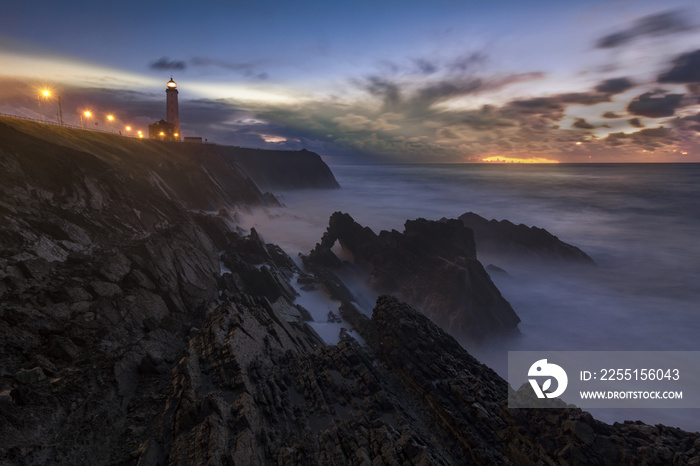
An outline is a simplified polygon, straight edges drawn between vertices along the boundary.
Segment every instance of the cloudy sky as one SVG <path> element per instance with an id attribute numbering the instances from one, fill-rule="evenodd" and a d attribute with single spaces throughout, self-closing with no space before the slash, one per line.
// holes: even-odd
<path id="1" fill-rule="evenodd" d="M 252 1 L 218 0 L 148 2 L 26 1 L 3 5 L 0 26 L 0 112 L 35 117 L 56 118 L 60 94 L 65 122 L 80 125 L 79 111 L 90 108 L 99 127 L 105 128 L 105 114 L 117 115 L 113 131 L 128 125 L 145 130 L 148 124 L 165 117 L 165 84 L 172 76 L 178 83 L 182 132 L 186 136 L 201 136 L 213 142 L 251 147 L 309 149 L 337 160 L 416 162 L 543 161 L 578 162 L 700 162 L 700 6 L 696 1 L 598 0 L 494 0 Z M 39 98 L 43 87 L 52 89 L 51 98 Z"/>

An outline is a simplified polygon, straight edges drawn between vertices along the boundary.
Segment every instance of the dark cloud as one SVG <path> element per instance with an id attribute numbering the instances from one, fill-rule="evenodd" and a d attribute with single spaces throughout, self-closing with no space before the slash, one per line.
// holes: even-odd
<path id="1" fill-rule="evenodd" d="M 391 111 L 397 109 L 401 101 L 401 92 L 399 87 L 396 83 L 384 78 L 376 76 L 370 76 L 367 80 L 364 86 L 369 93 L 382 99 L 385 111 Z"/>
<path id="2" fill-rule="evenodd" d="M 634 84 L 627 78 L 616 78 L 612 79 L 609 79 L 600 83 L 595 89 L 596 91 L 607 94 L 613 95 L 618 94 L 627 90 L 631 88 Z"/>
<path id="3" fill-rule="evenodd" d="M 554 110 L 559 111 L 564 109 L 556 99 L 541 97 L 543 98 L 535 98 L 524 100 L 517 100 L 511 101 L 508 105 L 509 107 L 520 110 L 526 113 L 534 113 L 536 114 L 549 113 Z"/>
<path id="4" fill-rule="evenodd" d="M 411 106 L 418 109 L 425 109 L 436 103 L 456 97 L 472 94 L 482 89 L 484 85 L 481 79 L 475 78 L 469 78 L 457 80 L 444 80 L 436 83 L 430 84 L 418 90 L 411 100 Z"/>
<path id="5" fill-rule="evenodd" d="M 475 52 L 466 54 L 456 58 L 447 65 L 447 67 L 450 71 L 457 72 L 463 72 L 473 68 L 478 65 L 485 63 L 487 60 L 487 55 L 481 52 Z"/>
<path id="6" fill-rule="evenodd" d="M 489 106 L 485 106 L 478 111 L 466 112 L 459 116 L 458 122 L 478 131 L 495 130 L 502 128 L 508 128 L 516 126 L 516 122 L 514 120 L 505 118 L 501 113 L 501 112 Z"/>
<path id="7" fill-rule="evenodd" d="M 570 104 L 593 105 L 598 103 L 610 101 L 608 95 L 602 95 L 594 93 L 568 93 L 566 94 L 562 94 L 556 97 L 559 102 L 566 104 Z"/>
<path id="8" fill-rule="evenodd" d="M 700 122 L 700 113 L 697 114 L 692 116 L 690 116 L 683 118 L 683 120 L 688 121 Z"/>
<path id="9" fill-rule="evenodd" d="M 552 123 L 545 124 L 542 119 L 548 120 L 550 122 L 558 122 L 563 118 L 566 105 L 561 102 L 555 95 L 554 97 L 544 97 L 512 101 L 505 105 L 503 109 L 504 114 L 512 118 L 519 120 L 520 127 L 527 126 L 530 131 L 538 131 L 541 125 L 545 130 Z M 535 120 L 530 117 L 537 117 Z"/>
<path id="10" fill-rule="evenodd" d="M 622 132 L 609 134 L 604 140 L 605 144 L 617 147 L 629 144 L 641 147 L 646 150 L 652 152 L 666 145 L 675 144 L 677 141 L 672 130 L 662 127 L 657 128 L 651 128 L 645 129 L 632 133 L 624 133 Z"/>
<path id="11" fill-rule="evenodd" d="M 653 128 L 644 129 L 640 131 L 632 134 L 634 136 L 646 138 L 668 138 L 671 134 L 671 130 L 663 127 Z"/>
<path id="12" fill-rule="evenodd" d="M 184 61 L 176 60 L 170 60 L 164 56 L 150 64 L 150 68 L 157 70 L 168 70 L 181 71 L 186 69 L 186 64 Z"/>
<path id="13" fill-rule="evenodd" d="M 626 133 L 620 132 L 615 133 L 611 133 L 606 136 L 604 140 L 605 144 L 612 146 L 619 146 L 624 144 L 629 137 Z"/>
<path id="14" fill-rule="evenodd" d="M 439 128 L 436 132 L 436 136 L 441 139 L 460 139 L 461 137 L 456 133 L 450 129 L 448 128 Z"/>
<path id="15" fill-rule="evenodd" d="M 668 71 L 660 75 L 657 82 L 666 83 L 700 83 L 700 50 L 696 50 L 696 51 L 680 55 L 673 62 L 673 67 Z"/>
<path id="16" fill-rule="evenodd" d="M 681 11 L 668 11 L 663 13 L 647 16 L 639 19 L 630 27 L 605 36 L 599 39 L 596 44 L 596 48 L 615 48 L 629 43 L 638 38 L 650 36 L 660 36 L 674 34 L 686 31 L 692 28 Z"/>
<path id="17" fill-rule="evenodd" d="M 595 128 L 595 126 L 589 123 L 583 118 L 577 118 L 575 122 L 573 123 L 572 127 L 580 129 L 583 129 L 590 130 Z"/>
<path id="18" fill-rule="evenodd" d="M 644 116 L 652 118 L 657 118 L 673 116 L 677 108 L 680 107 L 683 96 L 682 94 L 667 94 L 663 91 L 655 91 L 643 94 L 633 100 L 628 104 L 627 111 L 634 115 Z"/>
<path id="19" fill-rule="evenodd" d="M 414 62 L 416 68 L 420 74 L 425 75 L 429 75 L 433 74 L 438 71 L 438 66 L 434 63 L 428 60 L 424 59 L 415 59 Z"/>
<path id="20" fill-rule="evenodd" d="M 643 128 L 645 125 L 641 122 L 639 118 L 633 118 L 629 120 L 628 121 L 629 125 L 636 128 Z"/>
<path id="21" fill-rule="evenodd" d="M 679 130 L 684 130 L 697 131 L 698 125 L 700 122 L 700 112 L 698 114 L 680 118 L 681 117 L 677 118 L 672 121 L 673 126 Z"/>
<path id="22" fill-rule="evenodd" d="M 610 111 L 608 111 L 601 115 L 603 118 L 610 119 L 622 118 L 623 116 Z"/>

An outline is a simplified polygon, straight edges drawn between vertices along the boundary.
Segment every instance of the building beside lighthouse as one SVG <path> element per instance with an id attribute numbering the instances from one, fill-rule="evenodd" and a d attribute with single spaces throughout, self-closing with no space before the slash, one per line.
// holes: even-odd
<path id="1" fill-rule="evenodd" d="M 166 120 L 161 120 L 148 126 L 149 135 L 149 139 L 152 139 L 177 142 L 181 141 L 181 137 L 179 116 L 178 95 L 177 84 L 171 77 L 170 81 L 166 84 Z"/>

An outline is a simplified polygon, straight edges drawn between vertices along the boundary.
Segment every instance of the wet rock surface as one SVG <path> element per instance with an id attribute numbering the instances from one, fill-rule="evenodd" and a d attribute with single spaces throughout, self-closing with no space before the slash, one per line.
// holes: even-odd
<path id="1" fill-rule="evenodd" d="M 523 224 L 516 225 L 507 220 L 488 220 L 470 211 L 457 218 L 467 227 L 473 231 L 479 255 L 515 258 L 543 263 L 564 262 L 594 265 L 593 259 L 580 249 L 561 240 L 544 229 L 533 226 L 529 227 Z"/>
<path id="2" fill-rule="evenodd" d="M 406 222 L 404 232 L 382 231 L 378 234 L 354 221 L 350 215 L 337 212 L 330 217 L 329 225 L 320 242 L 305 260 L 307 265 L 326 275 L 345 266 L 332 250 L 336 242 L 353 257 L 353 266 L 364 269 L 371 287 L 378 293 L 394 294 L 420 310 L 438 325 L 454 335 L 476 341 L 488 336 L 517 331 L 518 316 L 493 283 L 476 256 L 476 248 L 472 232 L 459 221 L 453 220 L 438 222 L 421 219 Z M 341 301 L 352 301 L 351 297 L 338 294 L 339 284 L 325 287 Z"/>
<path id="3" fill-rule="evenodd" d="M 13 135 L 0 126 L 1 197 L 0 252 L 0 465 L 95 465 L 266 464 L 289 465 L 624 464 L 695 464 L 700 454 L 700 437 L 675 428 L 634 423 L 607 425 L 576 409 L 510 410 L 506 407 L 507 383 L 461 348 L 454 339 L 425 316 L 392 296 L 379 297 L 371 318 L 344 303 L 338 313 L 365 340 L 362 346 L 344 330 L 339 345 L 325 345 L 307 323 L 310 314 L 295 304 L 294 278 L 311 288 L 324 278 L 307 276 L 278 247 L 264 242 L 255 230 L 243 235 L 227 211 L 194 212 L 162 183 L 139 183 L 138 168 L 111 150 L 94 154 L 49 144 L 29 134 Z M 219 207 L 238 202 L 263 202 L 257 189 L 237 198 L 233 191 L 251 184 L 203 193 L 198 201 Z M 106 143 L 88 139 L 74 143 L 104 149 Z M 434 254 L 446 254 L 444 245 L 427 245 Z M 458 249 L 468 256 L 473 245 L 462 242 Z M 173 168 L 169 183 L 185 174 Z"/>

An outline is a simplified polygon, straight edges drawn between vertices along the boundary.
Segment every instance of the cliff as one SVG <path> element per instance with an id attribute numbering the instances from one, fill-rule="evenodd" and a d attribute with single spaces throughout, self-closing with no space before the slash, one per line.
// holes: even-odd
<path id="1" fill-rule="evenodd" d="M 260 150 L 239 148 L 228 148 L 220 147 L 219 149 L 224 157 L 235 162 L 239 166 L 254 180 L 257 186 L 264 190 L 317 189 L 335 189 L 340 187 L 328 166 L 324 163 L 319 155 L 304 149 L 300 151 L 265 151 L 263 157 Z"/>
<path id="2" fill-rule="evenodd" d="M 464 351 L 455 340 L 420 313 L 393 297 L 380 296 L 371 318 L 346 309 L 365 344 L 361 345 L 345 331 L 339 345 L 325 345 L 307 323 L 309 312 L 294 303 L 293 279 L 311 283 L 324 278 L 308 277 L 279 247 L 267 243 L 254 231 L 242 235 L 228 209 L 202 213 L 230 205 L 271 202 L 235 164 L 200 149 L 52 128 L 0 120 L 0 403 L 0 464 L 7 465 L 119 465 L 402 464 L 691 464 L 700 454 L 700 437 L 677 429 L 636 423 L 605 425 L 576 409 L 509 410 L 506 406 L 507 383 Z M 460 242 L 465 252 L 471 250 L 471 242 Z M 430 253 L 444 254 L 439 243 Z"/>
<path id="3" fill-rule="evenodd" d="M 89 161 L 117 171 L 124 177 L 140 183 L 161 184 L 160 189 L 180 200 L 189 208 L 212 209 L 223 204 L 264 202 L 259 192 L 301 188 L 330 189 L 339 187 L 331 171 L 317 154 L 307 151 L 275 151 L 193 143 L 174 143 L 123 137 L 113 134 L 84 131 L 39 124 L 0 116 L 0 135 L 5 153 L 21 152 L 23 158 L 30 157 L 59 160 L 66 170 Z M 66 154 L 82 153 L 76 160 Z"/>

